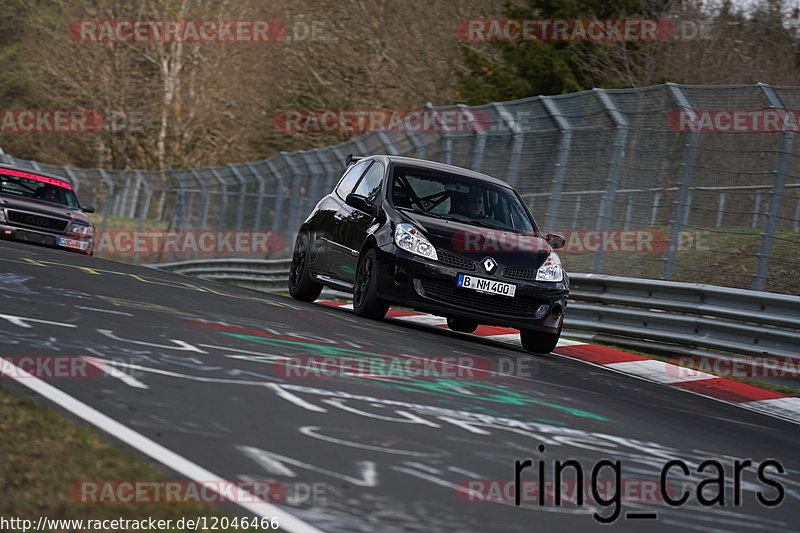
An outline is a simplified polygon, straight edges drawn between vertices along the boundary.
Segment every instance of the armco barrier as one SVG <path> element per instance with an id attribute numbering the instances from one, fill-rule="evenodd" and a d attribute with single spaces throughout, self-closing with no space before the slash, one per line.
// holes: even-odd
<path id="1" fill-rule="evenodd" d="M 278 291 L 287 290 L 287 286 L 290 263 L 291 259 L 263 260 L 230 258 L 228 259 L 215 259 L 197 260 L 145 265 L 150 267 L 177 273 L 195 276 L 212 281 L 218 281 L 251 287 L 267 291 Z"/>
<path id="2" fill-rule="evenodd" d="M 704 349 L 754 356 L 784 357 L 800 363 L 800 297 L 706 285 L 589 274 L 571 274 L 570 303 L 565 318 L 565 329 L 571 331 L 568 336 L 671 354 L 696 354 L 713 355 Z M 149 265 L 164 270 L 271 291 L 286 291 L 290 260 L 210 259 Z"/>

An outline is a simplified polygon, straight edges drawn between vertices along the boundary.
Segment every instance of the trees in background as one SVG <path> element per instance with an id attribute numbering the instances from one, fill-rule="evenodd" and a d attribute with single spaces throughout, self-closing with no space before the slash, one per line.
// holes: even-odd
<path id="1" fill-rule="evenodd" d="M 504 15 L 509 18 L 596 18 L 605 19 L 628 18 L 665 19 L 671 21 L 674 33 L 670 38 L 653 42 L 493 42 L 462 45 L 464 65 L 458 74 L 458 86 L 462 100 L 470 104 L 540 95 L 561 94 L 595 87 L 614 88 L 643 86 L 668 82 L 695 84 L 727 84 L 764 82 L 791 85 L 800 84 L 800 37 L 798 30 L 800 11 L 779 0 L 759 0 L 735 4 L 729 0 L 713 3 L 696 0 L 569 0 L 527 0 L 524 5 L 508 6 Z"/>
<path id="2" fill-rule="evenodd" d="M 666 82 L 710 84 L 765 82 L 798 86 L 798 12 L 787 10 L 780 0 L 754 0 L 746 10 L 730 1 L 711 6 L 696 0 L 515 0 L 504 6 L 492 0 L 410 0 L 404 3 L 349 0 L 321 4 L 312 0 L 143 0 L 135 3 L 116 0 L 10 0 L 0 5 L 0 99 L 3 109 L 98 110 L 106 119 L 103 129 L 93 133 L 0 133 L 0 147 L 17 156 L 74 166 L 152 169 L 224 164 L 267 157 L 279 151 L 325 146 L 353 137 L 359 132 L 287 133 L 275 128 L 273 118 L 278 110 L 420 109 L 426 102 L 479 104 L 542 94 L 558 94 L 596 87 L 632 87 Z M 455 30 L 461 20 L 481 18 L 620 18 L 625 17 L 669 18 L 678 29 L 685 23 L 703 30 L 692 38 L 674 38 L 659 42 L 463 42 Z M 287 37 L 275 43 L 136 42 L 86 42 L 70 38 L 70 24 L 80 20 L 214 20 L 218 19 L 277 20 L 285 25 Z"/>

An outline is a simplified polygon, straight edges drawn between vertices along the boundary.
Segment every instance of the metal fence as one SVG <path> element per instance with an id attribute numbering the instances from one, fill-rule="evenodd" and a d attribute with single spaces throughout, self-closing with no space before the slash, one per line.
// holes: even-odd
<path id="1" fill-rule="evenodd" d="M 741 86 L 691 86 L 668 84 L 637 89 L 585 91 L 561 96 L 540 97 L 475 106 L 428 107 L 434 118 L 458 113 L 468 127 L 450 127 L 443 117 L 437 127 L 421 130 L 408 123 L 383 131 L 371 132 L 339 145 L 278 155 L 262 161 L 218 167 L 160 171 L 79 169 L 43 164 L 0 153 L 0 161 L 70 177 L 82 201 L 100 206 L 98 229 L 203 230 L 270 230 L 285 235 L 287 248 L 292 246 L 294 232 L 318 199 L 328 192 L 342 173 L 345 155 L 381 153 L 425 158 L 471 168 L 506 180 L 519 191 L 544 229 L 567 232 L 569 247 L 560 255 L 570 271 L 694 282 L 800 294 L 800 150 L 796 142 L 796 124 L 767 131 L 738 130 L 734 132 L 675 129 L 675 112 L 734 111 L 788 111 L 790 119 L 800 107 L 800 87 L 775 87 L 764 84 Z M 622 230 L 646 230 L 654 246 L 626 252 L 612 245 Z M 172 254 L 165 257 L 132 257 L 132 261 L 156 262 L 189 258 Z M 601 232 L 600 246 L 587 246 L 587 233 Z"/>

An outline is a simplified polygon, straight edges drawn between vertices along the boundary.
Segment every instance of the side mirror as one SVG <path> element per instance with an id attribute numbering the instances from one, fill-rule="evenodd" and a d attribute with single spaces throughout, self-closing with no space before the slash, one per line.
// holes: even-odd
<path id="1" fill-rule="evenodd" d="M 549 233 L 545 235 L 545 239 L 550 245 L 554 250 L 563 248 L 566 244 L 565 237 L 559 234 Z"/>
<path id="2" fill-rule="evenodd" d="M 364 212 L 372 216 L 377 218 L 378 210 L 377 206 L 369 204 L 364 196 L 357 195 L 353 193 L 347 194 L 347 196 L 345 201 L 347 205 Z"/>
<path id="3" fill-rule="evenodd" d="M 95 208 L 91 205 L 87 204 L 85 204 L 81 206 L 81 210 L 87 213 L 93 213 L 95 212 Z"/>

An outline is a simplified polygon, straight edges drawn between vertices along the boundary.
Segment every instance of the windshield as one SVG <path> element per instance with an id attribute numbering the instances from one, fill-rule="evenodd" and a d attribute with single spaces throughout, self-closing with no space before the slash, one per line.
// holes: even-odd
<path id="1" fill-rule="evenodd" d="M 392 198 L 393 205 L 398 209 L 409 210 L 437 217 L 467 222 L 482 226 L 528 234 L 536 234 L 534 224 L 518 197 L 510 189 L 460 175 L 422 168 L 396 166 L 393 171 Z"/>
<path id="2" fill-rule="evenodd" d="M 78 208 L 78 202 L 73 192 L 67 184 L 51 178 L 23 172 L 0 169 L 0 193 L 22 197 L 28 199 L 74 208 Z"/>

